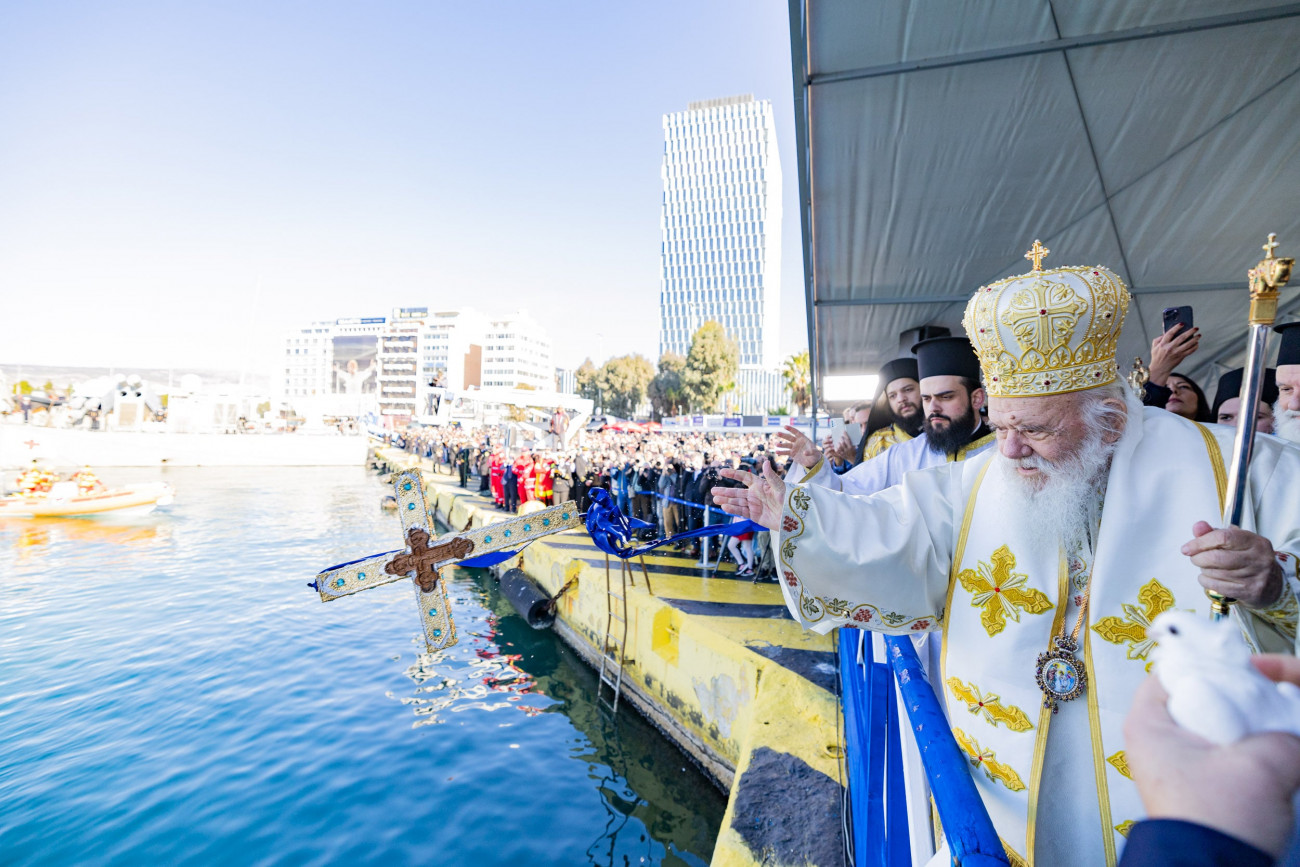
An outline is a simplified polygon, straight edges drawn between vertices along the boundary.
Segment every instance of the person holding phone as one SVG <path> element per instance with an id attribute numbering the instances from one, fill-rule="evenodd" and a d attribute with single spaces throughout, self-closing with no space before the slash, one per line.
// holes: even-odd
<path id="1" fill-rule="evenodd" d="M 1200 332 L 1193 324 L 1192 307 L 1185 306 L 1165 308 L 1163 317 L 1164 331 L 1151 343 L 1151 359 L 1148 382 L 1143 386 L 1142 400 L 1145 405 L 1168 409 L 1187 418 L 1209 422 L 1209 408 L 1202 393 L 1196 401 L 1192 392 L 1200 389 L 1185 376 L 1177 375 L 1178 392 L 1185 394 L 1175 400 L 1175 406 L 1171 408 L 1168 404 L 1175 391 L 1169 381 L 1176 368 L 1199 348 Z M 1204 419 L 1196 418 L 1198 408 L 1203 410 Z"/>

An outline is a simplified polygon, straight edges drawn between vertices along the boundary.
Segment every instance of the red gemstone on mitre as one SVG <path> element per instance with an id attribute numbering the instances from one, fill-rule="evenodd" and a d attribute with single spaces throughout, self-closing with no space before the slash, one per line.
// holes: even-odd
<path id="1" fill-rule="evenodd" d="M 1040 309 L 1040 315 L 1046 315 L 1047 311 L 1044 309 Z"/>

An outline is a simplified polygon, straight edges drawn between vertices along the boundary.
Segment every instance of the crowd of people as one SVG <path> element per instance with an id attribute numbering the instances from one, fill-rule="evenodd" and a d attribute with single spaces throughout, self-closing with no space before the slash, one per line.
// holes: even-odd
<path id="1" fill-rule="evenodd" d="M 770 434 L 718 432 L 635 432 L 606 429 L 568 433 L 567 423 L 551 423 L 551 431 L 523 444 L 507 444 L 505 426 L 469 428 L 434 427 L 412 428 L 388 435 L 391 443 L 431 462 L 435 471 L 458 477 L 460 485 L 490 495 L 497 508 L 515 514 L 532 502 L 545 506 L 572 501 L 585 511 L 593 488 L 605 489 L 623 513 L 652 525 L 641 534 L 646 540 L 666 538 L 701 527 L 733 520 L 710 502 L 712 488 L 731 483 L 720 476 L 721 469 L 755 470 L 763 459 L 775 457 L 769 449 Z M 768 533 L 728 538 L 725 548 L 742 575 L 763 579 L 774 574 L 773 558 L 765 556 Z M 675 546 L 707 567 L 718 558 L 708 541 L 693 540 Z"/>

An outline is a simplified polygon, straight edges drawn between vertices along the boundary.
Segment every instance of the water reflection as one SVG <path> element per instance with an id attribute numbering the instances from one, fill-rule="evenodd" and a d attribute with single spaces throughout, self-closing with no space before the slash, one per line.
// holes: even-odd
<path id="1" fill-rule="evenodd" d="M 528 717 L 561 713 L 582 736 L 570 741 L 569 758 L 586 764 L 588 778 L 595 782 L 606 817 L 602 831 L 586 848 L 587 863 L 598 865 L 637 863 L 707 865 L 726 802 L 724 794 L 709 783 L 687 758 L 624 702 L 616 715 L 597 699 L 597 674 L 551 631 L 532 630 L 497 591 L 494 579 L 486 570 L 450 570 L 448 589 L 453 592 L 455 611 L 487 610 L 486 617 L 464 625 L 460 644 L 437 653 L 420 655 L 405 673 L 417 685 L 412 694 L 398 699 L 413 709 L 416 727 L 446 723 L 449 714 L 470 711 L 520 711 Z"/>
<path id="2" fill-rule="evenodd" d="M 172 539 L 172 528 L 169 520 L 163 515 L 152 515 L 129 522 L 115 522 L 89 518 L 16 518 L 0 519 L 0 546 L 13 549 L 18 564 L 32 564 L 50 548 L 67 542 L 121 546 L 132 549 L 164 548 Z"/>

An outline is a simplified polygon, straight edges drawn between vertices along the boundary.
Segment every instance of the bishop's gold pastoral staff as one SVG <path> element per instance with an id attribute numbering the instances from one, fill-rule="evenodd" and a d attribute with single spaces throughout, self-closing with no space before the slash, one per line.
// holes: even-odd
<path id="1" fill-rule="evenodd" d="M 1035 241 L 1032 271 L 978 288 L 968 305 L 962 325 L 978 356 L 998 447 L 965 461 L 909 473 L 898 486 L 861 498 L 812 485 L 786 485 L 769 467 L 761 479 L 732 474 L 747 487 L 714 490 L 717 502 L 780 533 L 776 545 L 786 605 L 801 624 L 820 633 L 844 625 L 899 635 L 938 630 L 942 637 L 940 680 L 954 735 L 971 760 L 977 787 L 1013 863 L 1113 865 L 1143 809 L 1126 764 L 1122 725 L 1135 691 L 1146 676 L 1152 644 L 1145 627 L 1159 612 L 1175 607 L 1209 616 L 1208 588 L 1233 598 L 1266 649 L 1293 648 L 1297 615 L 1294 572 L 1300 539 L 1300 451 L 1268 436 L 1256 443 L 1241 529 L 1213 530 L 1223 511 L 1232 429 L 1198 424 L 1142 405 L 1117 376 L 1115 351 L 1131 297 L 1120 277 L 1101 265 L 1041 269 L 1047 250 Z M 948 864 L 946 846 L 932 864 Z"/>

